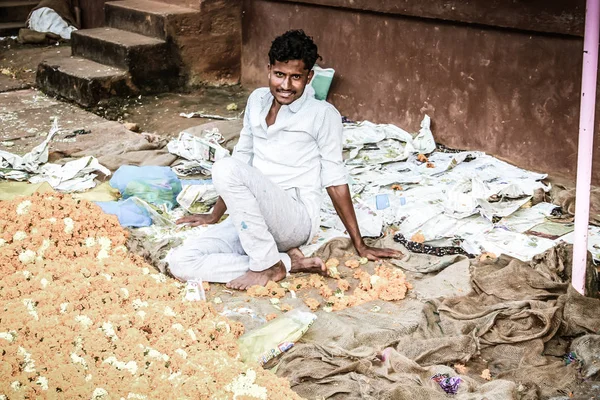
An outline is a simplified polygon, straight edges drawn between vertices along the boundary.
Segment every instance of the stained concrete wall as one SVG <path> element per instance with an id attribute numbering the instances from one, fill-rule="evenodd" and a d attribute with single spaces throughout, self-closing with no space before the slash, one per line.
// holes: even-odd
<path id="1" fill-rule="evenodd" d="M 242 84 L 251 87 L 266 85 L 267 54 L 272 38 L 288 29 L 302 28 L 314 38 L 323 57 L 322 66 L 335 68 L 336 72 L 329 99 L 344 115 L 354 119 L 396 124 L 411 131 L 417 131 L 424 113 L 431 115 L 435 140 L 451 147 L 484 151 L 529 169 L 568 178 L 575 178 L 576 164 L 584 8 L 584 1 L 500 0 L 445 1 L 439 0 L 272 0 L 245 0 L 243 23 Z M 594 183 L 600 184 L 600 141 L 596 141 Z"/>
<path id="2" fill-rule="evenodd" d="M 82 28 L 87 29 L 100 27 L 104 25 L 104 6 L 105 0 L 79 0 L 80 7 L 81 11 Z"/>

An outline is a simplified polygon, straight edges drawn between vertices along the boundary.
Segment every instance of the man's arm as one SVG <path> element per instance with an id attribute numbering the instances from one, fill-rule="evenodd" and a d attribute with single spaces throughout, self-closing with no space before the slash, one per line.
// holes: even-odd
<path id="1" fill-rule="evenodd" d="M 381 258 L 387 258 L 391 257 L 396 258 L 402 256 L 401 252 L 391 249 L 381 248 L 377 248 L 366 246 L 360 233 L 354 209 L 352 202 L 348 185 L 344 184 L 345 185 L 329 186 L 326 190 L 333 203 L 335 209 L 351 238 L 352 242 L 358 253 L 361 257 L 365 257 L 372 261 Z"/>

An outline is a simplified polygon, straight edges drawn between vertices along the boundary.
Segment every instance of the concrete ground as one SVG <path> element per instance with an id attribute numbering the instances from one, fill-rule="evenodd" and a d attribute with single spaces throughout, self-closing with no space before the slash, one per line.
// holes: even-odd
<path id="1" fill-rule="evenodd" d="M 97 136 L 98 140 L 104 140 L 122 130 L 121 123 L 130 122 L 137 123 L 142 131 L 170 137 L 177 136 L 182 130 L 209 122 L 214 120 L 201 118 L 182 118 L 179 113 L 201 112 L 229 117 L 237 117 L 244 108 L 249 92 L 239 86 L 211 88 L 199 88 L 183 93 L 167 93 L 106 102 L 100 104 L 92 109 L 85 110 L 76 105 L 46 96 L 35 88 L 35 73 L 37 66 L 44 58 L 58 54 L 70 53 L 70 46 L 65 44 L 49 46 L 41 45 L 21 45 L 14 41 L 0 41 L 0 149 L 23 154 L 41 141 L 40 137 L 49 131 L 53 118 L 58 118 L 60 128 L 66 133 L 80 129 L 92 130 L 92 134 L 87 140 Z M 235 104 L 238 110 L 226 110 L 230 104 Z"/>

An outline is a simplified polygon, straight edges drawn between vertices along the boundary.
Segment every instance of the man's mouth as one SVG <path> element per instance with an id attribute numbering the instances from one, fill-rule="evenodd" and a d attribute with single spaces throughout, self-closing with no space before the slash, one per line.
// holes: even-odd
<path id="1" fill-rule="evenodd" d="M 294 92 L 292 91 L 278 91 L 278 92 L 281 97 L 285 97 L 288 98 L 293 96 Z"/>

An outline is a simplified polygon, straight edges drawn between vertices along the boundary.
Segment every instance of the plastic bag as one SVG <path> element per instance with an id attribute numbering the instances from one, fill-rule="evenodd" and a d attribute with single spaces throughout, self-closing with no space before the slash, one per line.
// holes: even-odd
<path id="1" fill-rule="evenodd" d="M 315 93 L 315 98 L 319 100 L 326 100 L 332 81 L 334 76 L 335 70 L 331 68 L 324 69 L 316 65 L 313 67 L 314 75 L 311 81 L 311 84 L 314 89 Z"/>
<path id="2" fill-rule="evenodd" d="M 294 309 L 273 320 L 265 325 L 242 336 L 238 340 L 240 354 L 243 362 L 251 360 L 257 361 L 260 365 L 264 366 L 292 347 L 308 330 L 317 318 L 315 314 L 297 309 Z"/>
<path id="3" fill-rule="evenodd" d="M 155 166 L 121 166 L 114 174 L 110 181 L 111 186 L 118 189 L 124 198 L 137 197 L 155 206 L 165 206 L 170 210 L 177 204 L 176 199 L 182 188 L 181 181 L 169 167 Z"/>
<path id="4" fill-rule="evenodd" d="M 149 214 L 148 211 L 138 205 L 133 198 L 131 198 L 124 201 L 120 201 L 96 202 L 97 205 L 101 207 L 104 212 L 108 214 L 112 214 L 117 216 L 121 225 L 125 227 L 143 227 L 152 225 L 152 219 Z"/>

